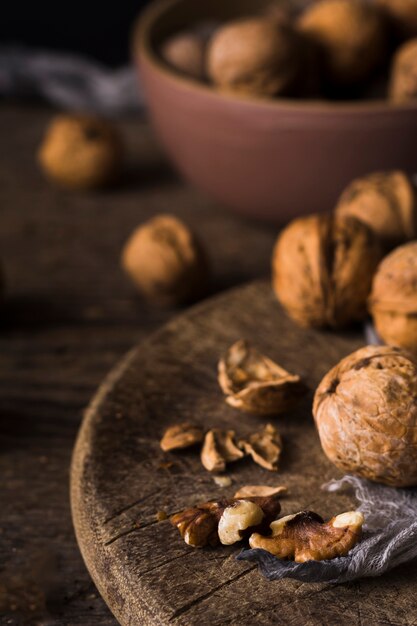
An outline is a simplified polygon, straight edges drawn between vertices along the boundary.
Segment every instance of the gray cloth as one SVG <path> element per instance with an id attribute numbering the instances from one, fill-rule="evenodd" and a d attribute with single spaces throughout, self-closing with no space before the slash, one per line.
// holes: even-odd
<path id="1" fill-rule="evenodd" d="M 301 563 L 281 560 L 263 550 L 251 549 L 242 551 L 237 558 L 252 561 L 258 564 L 260 570 L 268 580 L 277 580 L 287 577 L 306 582 L 319 582 L 342 583 L 364 577 L 378 576 L 395 567 L 417 557 L 417 490 L 391 488 L 352 476 L 346 476 L 338 481 L 333 481 L 323 487 L 329 491 L 336 491 L 347 486 L 353 488 L 359 504 L 358 510 L 363 513 L 365 520 L 362 540 L 345 556 L 326 561 L 312 561 Z"/>
<path id="2" fill-rule="evenodd" d="M 109 115 L 114 115 L 132 110 L 137 110 L 145 103 L 137 73 L 133 67 L 128 66 L 113 70 L 101 66 L 94 62 L 75 55 L 45 52 L 13 47 L 0 48 L 0 96 L 36 96 L 64 109 L 99 113 Z"/>

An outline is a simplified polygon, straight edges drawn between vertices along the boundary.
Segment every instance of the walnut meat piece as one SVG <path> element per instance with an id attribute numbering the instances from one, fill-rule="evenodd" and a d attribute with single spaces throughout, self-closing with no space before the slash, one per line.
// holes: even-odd
<path id="1" fill-rule="evenodd" d="M 366 314 L 366 302 L 370 289 L 373 275 L 381 255 L 380 246 L 371 230 L 354 217 L 341 215 L 314 215 L 295 220 L 283 230 L 276 243 L 272 259 L 273 287 L 276 295 L 290 316 L 301 325 L 309 327 L 330 327 L 339 328 L 364 318 Z"/>
<path id="2" fill-rule="evenodd" d="M 290 27 L 283 21 L 264 18 L 249 18 L 226 24 L 215 33 L 209 45 L 207 55 L 208 73 L 214 84 L 223 91 L 234 92 L 244 95 L 267 96 L 283 95 L 291 91 L 298 77 L 300 63 L 298 37 Z"/>
<path id="3" fill-rule="evenodd" d="M 240 498 L 260 496 L 261 497 L 268 497 L 273 495 L 286 494 L 288 490 L 286 486 L 280 485 L 276 486 L 260 485 L 245 485 L 237 490 L 235 494 L 234 493 L 234 498 Z"/>
<path id="4" fill-rule="evenodd" d="M 389 99 L 395 103 L 404 103 L 417 100 L 417 37 L 402 45 L 400 49 L 395 54 L 392 65 L 389 88 Z"/>
<path id="5" fill-rule="evenodd" d="M 201 461 L 203 466 L 210 472 L 220 472 L 225 471 L 227 463 L 233 462 L 243 458 L 244 452 L 235 444 L 235 431 L 231 430 L 216 429 L 209 430 L 206 434 L 201 452 Z"/>
<path id="6" fill-rule="evenodd" d="M 265 537 L 257 533 L 252 535 L 249 540 L 250 548 L 259 548 L 265 550 L 282 559 L 292 559 L 296 562 L 305 562 L 311 560 L 326 560 L 346 555 L 359 540 L 364 519 L 362 513 L 355 511 L 346 512 L 335 517 L 326 522 L 318 515 L 310 511 L 304 511 L 294 515 L 290 515 L 273 522 L 270 526 L 272 533 L 272 537 Z"/>
<path id="7" fill-rule="evenodd" d="M 372 315 L 377 332 L 386 343 L 402 347 L 417 353 L 417 242 L 411 242 L 396 249 L 383 259 L 374 277 L 372 290 L 369 302 L 369 309 Z"/>
<path id="8" fill-rule="evenodd" d="M 202 547 L 208 545 L 216 546 L 219 542 L 230 545 L 247 537 L 254 531 L 265 532 L 271 523 L 278 515 L 281 509 L 278 494 L 265 497 L 255 497 L 236 499 L 225 499 L 207 502 L 174 515 L 170 519 L 171 523 L 176 526 L 185 542 L 192 547 Z"/>
<path id="9" fill-rule="evenodd" d="M 158 215 L 135 230 L 125 245 L 122 254 L 122 266 L 144 296 L 157 304 L 171 306 L 196 298 L 206 290 L 208 282 L 208 267 L 206 257 L 201 245 L 195 236 L 183 222 L 171 215 Z"/>
<path id="10" fill-rule="evenodd" d="M 380 241 L 385 249 L 389 249 L 415 237 L 417 233 L 417 220 L 416 191 L 409 177 L 405 172 L 399 171 L 373 173 L 367 176 L 354 180 L 341 195 L 336 208 L 337 213 L 341 215 L 349 215 L 357 218 L 368 226 L 374 233 Z"/>
<path id="11" fill-rule="evenodd" d="M 202 428 L 188 422 L 183 422 L 183 423 L 169 427 L 165 432 L 160 442 L 161 449 L 166 452 L 174 450 L 187 448 L 202 442 L 204 437 L 204 432 Z"/>
<path id="12" fill-rule="evenodd" d="M 348 86 L 363 82 L 370 76 L 384 57 L 386 52 L 386 34 L 385 23 L 380 11 L 370 3 L 363 2 L 359 0 L 320 0 L 311 4 L 301 15 L 298 21 L 300 31 L 318 45 L 322 51 L 324 63 L 324 73 L 329 84 L 336 86 Z"/>
<path id="13" fill-rule="evenodd" d="M 262 430 L 252 434 L 245 440 L 238 442 L 246 454 L 250 455 L 255 462 L 262 467 L 271 471 L 277 471 L 278 464 L 282 449 L 282 440 L 276 428 L 271 424 L 267 424 Z"/>
<path id="14" fill-rule="evenodd" d="M 62 114 L 55 117 L 48 127 L 37 155 L 39 163 L 46 176 L 54 182 L 69 189 L 80 190 L 98 188 L 113 183 L 119 175 L 123 164 L 124 150 L 121 138 L 115 127 L 108 121 L 95 116 L 83 114 Z"/>
<path id="15" fill-rule="evenodd" d="M 164 60 L 172 67 L 179 72 L 194 79 L 201 80 L 205 80 L 205 64 L 206 38 L 197 32 L 180 32 L 168 39 L 163 45 L 161 50 L 161 54 Z"/>
<path id="16" fill-rule="evenodd" d="M 226 396 L 226 402 L 231 406 L 238 409 L 260 415 L 271 415 L 283 412 L 290 408 L 305 391 L 304 387 L 299 376 L 291 374 L 253 348 L 248 342 L 241 340 L 231 346 L 219 363 L 218 370 L 218 380 L 221 387 Z"/>
<path id="17" fill-rule="evenodd" d="M 412 355 L 400 349 L 386 346 L 368 346 L 357 351 L 345 358 L 326 375 L 317 388 L 314 399 L 313 412 L 322 447 L 328 458 L 340 469 L 378 482 L 397 487 L 417 486 L 417 364 Z"/>

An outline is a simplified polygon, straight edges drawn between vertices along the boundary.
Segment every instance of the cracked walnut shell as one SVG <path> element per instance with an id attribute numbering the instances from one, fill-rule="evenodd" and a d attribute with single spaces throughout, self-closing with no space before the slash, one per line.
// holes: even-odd
<path id="1" fill-rule="evenodd" d="M 221 27 L 214 34 L 208 48 L 207 59 L 208 73 L 214 84 L 223 91 L 234 92 L 244 95 L 267 96 L 285 95 L 292 88 L 298 77 L 300 62 L 298 35 L 284 21 L 265 18 L 244 19 L 232 22 Z"/>
<path id="2" fill-rule="evenodd" d="M 272 536 L 266 537 L 256 533 L 251 536 L 249 540 L 250 547 L 265 550 L 282 559 L 291 559 L 300 563 L 312 560 L 327 560 L 346 555 L 359 540 L 364 519 L 362 513 L 355 511 L 347 512 L 334 517 L 325 523 L 323 519 L 315 513 L 310 511 L 303 511 L 293 515 L 286 516 L 271 523 Z"/>
<path id="3" fill-rule="evenodd" d="M 372 315 L 377 332 L 386 343 L 402 347 L 417 353 L 417 242 L 411 242 L 396 249 L 383 259 L 375 274 L 369 304 L 369 309 Z"/>
<path id="4" fill-rule="evenodd" d="M 202 428 L 194 424 L 187 422 L 183 422 L 183 423 L 171 426 L 165 431 L 160 443 L 161 449 L 165 452 L 190 447 L 202 442 L 204 437 L 204 432 Z"/>
<path id="5" fill-rule="evenodd" d="M 275 494 L 267 497 L 233 498 L 207 502 L 176 514 L 170 518 L 172 525 L 176 526 L 185 542 L 192 547 L 203 547 L 207 545 L 216 545 L 220 542 L 229 545 L 249 536 L 255 529 L 265 533 L 270 524 L 277 516 L 281 509 L 279 497 Z"/>
<path id="6" fill-rule="evenodd" d="M 294 220 L 283 230 L 276 243 L 272 259 L 273 279 L 273 287 L 276 295 L 290 316 L 301 325 L 309 327 L 330 327 L 339 328 L 364 318 L 366 314 L 366 302 L 371 286 L 372 278 L 381 255 L 380 247 L 372 231 L 364 224 L 352 216 L 337 215 L 314 215 Z"/>
<path id="7" fill-rule="evenodd" d="M 206 290 L 208 282 L 208 267 L 206 257 L 201 245 L 195 236 L 183 222 L 171 215 L 158 215 L 136 229 L 126 243 L 122 253 L 122 266 L 145 297 L 161 305 L 176 305 L 195 298 L 200 295 Z"/>
<path id="8" fill-rule="evenodd" d="M 304 391 L 304 387 L 299 376 L 291 374 L 250 346 L 248 342 L 241 340 L 231 346 L 219 363 L 218 370 L 218 381 L 223 391 L 226 395 L 226 402 L 231 406 L 240 410 L 260 415 L 271 415 L 283 412 L 292 406 Z"/>
<path id="9" fill-rule="evenodd" d="M 255 462 L 262 467 L 271 471 L 277 471 L 279 459 L 282 451 L 282 440 L 276 428 L 271 424 L 267 424 L 262 430 L 252 434 L 245 440 L 241 440 L 239 444 L 246 454 L 250 455 Z"/>
<path id="10" fill-rule="evenodd" d="M 417 233 L 417 201 L 415 189 L 410 179 L 404 171 L 389 171 L 387 172 L 377 172 L 355 180 L 343 192 L 338 202 L 336 212 L 341 215 L 349 215 L 355 217 L 367 225 L 374 233 L 380 241 L 385 249 L 389 249 L 415 237 Z"/>
<path id="11" fill-rule="evenodd" d="M 231 430 L 224 430 L 216 428 L 208 431 L 206 434 L 201 452 L 201 463 L 209 472 L 221 472 L 225 471 L 227 463 L 236 461 L 244 457 L 244 452 L 239 448 L 235 442 L 235 431 Z"/>
<path id="12" fill-rule="evenodd" d="M 53 119 L 48 128 L 38 152 L 38 160 L 45 174 L 52 180 L 62 186 L 71 189 L 91 189 L 101 187 L 114 182 L 121 170 L 124 150 L 121 138 L 115 127 L 108 121 L 95 116 L 84 114 L 60 114 Z"/>
<path id="13" fill-rule="evenodd" d="M 412 355 L 400 349 L 387 346 L 367 346 L 346 357 L 326 374 L 316 390 L 313 407 L 313 413 L 322 447 L 328 458 L 341 470 L 378 482 L 396 487 L 417 486 L 417 362 Z"/>

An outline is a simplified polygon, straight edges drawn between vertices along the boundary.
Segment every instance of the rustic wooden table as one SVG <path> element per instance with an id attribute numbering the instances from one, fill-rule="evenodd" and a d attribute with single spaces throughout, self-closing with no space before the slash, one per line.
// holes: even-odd
<path id="1" fill-rule="evenodd" d="M 147 123 L 133 117 L 120 123 L 129 148 L 130 171 L 125 184 L 112 191 L 89 194 L 71 194 L 52 188 L 39 173 L 35 160 L 36 147 L 53 112 L 45 107 L 6 104 L 0 106 L 0 254 L 7 285 L 7 298 L 1 310 L 0 353 L 0 624 L 15 624 L 108 626 L 116 623 L 97 592 L 83 564 L 73 535 L 68 496 L 68 475 L 72 448 L 84 409 L 105 374 L 127 350 L 178 312 L 154 310 L 138 299 L 118 266 L 121 245 L 134 227 L 158 212 L 172 212 L 186 221 L 200 234 L 212 258 L 215 292 L 268 273 L 270 253 L 277 229 L 237 218 L 179 180 L 162 157 Z"/>

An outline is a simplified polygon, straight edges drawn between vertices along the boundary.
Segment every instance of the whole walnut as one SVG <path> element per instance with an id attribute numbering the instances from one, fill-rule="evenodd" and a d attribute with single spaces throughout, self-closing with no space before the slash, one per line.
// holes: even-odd
<path id="1" fill-rule="evenodd" d="M 180 73 L 198 80 L 204 80 L 206 75 L 205 67 L 206 63 L 206 47 L 207 43 L 206 38 L 202 34 L 195 32 L 189 32 L 185 31 L 172 36 L 163 45 L 161 51 L 161 55 L 166 62 Z"/>
<path id="2" fill-rule="evenodd" d="M 400 349 L 387 346 L 367 346 L 346 357 L 325 376 L 317 388 L 314 399 L 313 412 L 322 447 L 328 458 L 341 470 L 392 486 L 401 487 L 417 485 L 417 364 L 412 355 Z"/>
<path id="3" fill-rule="evenodd" d="M 278 298 L 291 317 L 303 326 L 314 327 L 342 327 L 354 321 L 363 319 L 366 313 L 366 300 L 370 290 L 372 278 L 381 255 L 379 245 L 371 230 L 357 219 L 349 216 L 323 214 L 309 216 L 295 220 L 286 227 L 278 238 L 273 254 L 272 264 L 273 276 L 273 287 Z"/>
<path id="4" fill-rule="evenodd" d="M 314 41 L 322 49 L 326 78 L 329 83 L 336 86 L 348 86 L 363 82 L 372 74 L 386 53 L 386 33 L 385 22 L 380 11 L 370 3 L 359 0 L 321 0 L 313 3 L 302 13 L 297 22 L 299 30 Z"/>
<path id="5" fill-rule="evenodd" d="M 389 96 L 390 100 L 396 103 L 401 103 L 417 100 L 417 37 L 402 45 L 396 53 L 393 60 L 391 71 L 389 87 Z"/>
<path id="6" fill-rule="evenodd" d="M 343 191 L 336 208 L 336 212 L 341 215 L 352 215 L 368 225 L 378 237 L 384 249 L 388 250 L 397 245 L 414 238 L 417 233 L 417 204 L 416 191 L 409 176 L 405 172 L 399 171 L 373 173 L 367 176 L 355 180 Z"/>
<path id="7" fill-rule="evenodd" d="M 125 245 L 122 254 L 122 265 L 144 296 L 158 304 L 170 306 L 194 299 L 203 294 L 207 288 L 208 280 L 208 266 L 205 253 L 196 237 L 183 222 L 171 215 L 158 215 L 135 230 Z"/>
<path id="8" fill-rule="evenodd" d="M 300 70 L 299 38 L 288 24 L 283 21 L 261 17 L 245 19 L 229 23 L 218 29 L 209 44 L 207 60 L 209 76 L 217 87 L 223 91 L 234 92 L 245 95 L 272 96 L 288 94 L 293 89 Z"/>
<path id="9" fill-rule="evenodd" d="M 399 38 L 404 39 L 417 36 L 417 0 L 377 0 L 378 5 L 383 9 L 388 17 L 391 24 L 394 28 L 395 33 Z"/>
<path id="10" fill-rule="evenodd" d="M 62 114 L 55 117 L 50 124 L 38 152 L 38 160 L 45 174 L 52 180 L 62 186 L 72 189 L 91 189 L 101 187 L 114 182 L 120 174 L 123 162 L 123 146 L 121 138 L 115 127 L 108 121 L 95 116 L 84 114 Z"/>
<path id="11" fill-rule="evenodd" d="M 375 274 L 369 303 L 369 309 L 372 315 L 377 332 L 386 343 L 406 348 L 417 353 L 417 242 L 411 242 L 395 249 L 383 259 Z"/>

